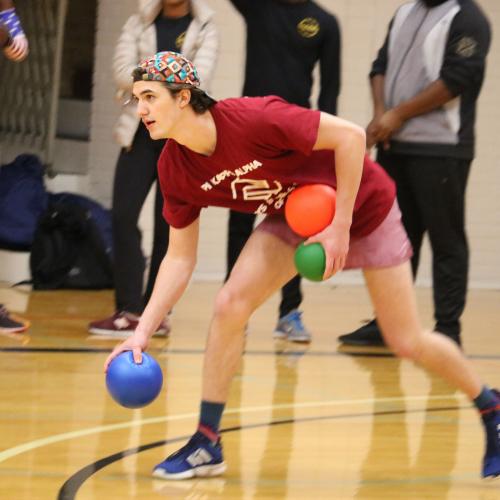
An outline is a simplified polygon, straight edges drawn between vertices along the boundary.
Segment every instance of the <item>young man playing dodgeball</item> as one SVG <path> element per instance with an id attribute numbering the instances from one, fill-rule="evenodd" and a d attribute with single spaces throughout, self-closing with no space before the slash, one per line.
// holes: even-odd
<path id="1" fill-rule="evenodd" d="M 296 273 L 293 258 L 295 248 L 301 240 L 285 223 L 283 211 L 287 195 L 297 186 L 314 183 L 328 184 L 337 190 L 336 216 L 330 226 L 307 241 L 322 243 L 326 254 L 325 279 L 345 268 L 362 268 L 385 340 L 398 356 L 408 358 L 440 376 L 465 393 L 481 412 L 486 431 L 487 445 L 482 474 L 486 477 L 500 475 L 500 439 L 496 431 L 500 423 L 500 400 L 496 392 L 484 386 L 458 347 L 442 334 L 424 331 L 419 323 L 409 263 L 411 248 L 402 226 L 393 183 L 380 167 L 365 157 L 365 133 L 360 127 L 331 115 L 291 105 L 277 97 L 227 99 L 217 103 L 200 89 L 197 73 L 191 62 L 176 53 L 164 52 L 145 60 L 134 72 L 134 94 L 138 101 L 138 112 L 153 139 L 169 138 L 159 160 L 159 176 L 164 197 L 164 215 L 171 226 L 171 237 L 168 251 L 161 265 L 152 296 L 132 337 L 116 347 L 108 358 L 105 367 L 121 351 L 132 350 L 137 363 L 159 323 L 184 292 L 195 266 L 201 208 L 211 205 L 267 215 L 246 244 L 229 278 L 218 293 L 208 335 L 204 365 L 201 409 L 198 430 L 186 445 L 155 468 L 153 474 L 159 478 L 178 479 L 221 474 L 226 470 L 218 431 L 231 380 L 242 356 L 245 326 L 252 312 Z"/>

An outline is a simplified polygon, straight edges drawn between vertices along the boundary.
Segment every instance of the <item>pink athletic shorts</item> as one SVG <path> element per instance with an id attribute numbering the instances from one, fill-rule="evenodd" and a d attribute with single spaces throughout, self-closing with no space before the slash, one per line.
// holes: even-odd
<path id="1" fill-rule="evenodd" d="M 359 238 L 351 237 L 345 269 L 393 267 L 409 260 L 413 253 L 411 245 L 401 221 L 401 213 L 396 200 L 386 217 L 380 225 L 368 235 Z M 255 229 L 272 233 L 295 248 L 305 239 L 292 231 L 287 224 L 283 215 L 268 215 Z"/>

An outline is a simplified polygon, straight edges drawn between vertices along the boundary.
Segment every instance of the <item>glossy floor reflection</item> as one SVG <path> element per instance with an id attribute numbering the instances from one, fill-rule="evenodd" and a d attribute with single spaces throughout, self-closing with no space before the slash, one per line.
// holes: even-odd
<path id="1" fill-rule="evenodd" d="M 398 361 L 383 349 L 339 351 L 335 337 L 358 326 L 372 311 L 363 287 L 307 287 L 304 318 L 315 337 L 310 347 L 271 340 L 276 318 L 277 300 L 263 306 L 251 320 L 245 356 L 233 386 L 223 423 L 225 457 L 229 467 L 224 477 L 173 482 L 151 479 L 151 468 L 183 443 L 197 422 L 204 337 L 217 284 L 193 284 L 175 311 L 171 339 L 153 339 L 150 351 L 162 365 L 166 383 L 158 400 L 143 410 L 126 410 L 116 405 L 106 393 L 101 365 L 116 340 L 88 336 L 85 323 L 109 313 L 112 303 L 111 292 L 25 292 L 0 289 L 0 301 L 28 306 L 24 313 L 34 324 L 27 336 L 0 336 L 1 377 L 0 382 L 0 499 L 126 499 L 130 498 L 237 499 L 259 498 L 398 499 L 444 499 L 487 500 L 500 499 L 500 482 L 484 482 L 479 479 L 479 466 L 483 450 L 481 427 L 467 400 L 438 380 L 429 377 L 410 363 Z M 500 385 L 500 316 L 497 291 L 472 291 L 464 321 L 464 347 L 482 376 L 494 385 Z M 431 325 L 430 292 L 425 289 L 417 291 L 423 322 Z"/>

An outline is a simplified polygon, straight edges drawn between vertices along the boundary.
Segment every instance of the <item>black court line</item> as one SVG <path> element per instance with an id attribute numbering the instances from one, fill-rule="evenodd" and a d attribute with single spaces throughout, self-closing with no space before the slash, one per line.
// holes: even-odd
<path id="1" fill-rule="evenodd" d="M 57 500 L 74 500 L 79 490 L 88 479 L 97 472 L 110 465 L 128 456 L 169 444 L 188 440 L 192 436 L 188 435 L 154 442 L 122 451 L 101 459 L 84 467 L 71 476 L 63 485 L 59 491 Z M 251 429 L 282 425 L 287 425 L 299 423 L 306 423 L 314 421 L 335 420 L 358 418 L 370 416 L 381 416 L 449 411 L 457 411 L 463 409 L 469 409 L 471 406 L 449 406 L 436 408 L 408 410 L 400 410 L 382 411 L 337 415 L 285 419 L 267 422 L 227 428 L 219 430 L 221 434 Z"/>
<path id="2" fill-rule="evenodd" d="M 311 351 L 307 350 L 301 351 L 284 351 L 262 350 L 246 350 L 243 355 L 258 356 L 277 356 L 300 357 L 304 356 L 323 357 L 343 357 L 341 356 L 356 357 L 389 358 L 396 358 L 393 354 L 389 352 L 357 351 Z M 0 347 L 0 354 L 13 352 L 18 353 L 65 353 L 69 354 L 80 353 L 110 353 L 112 348 L 76 347 Z M 156 354 L 188 355 L 199 354 L 205 354 L 203 349 L 170 349 L 163 350 L 153 349 L 149 349 L 148 352 Z M 483 360 L 500 360 L 500 354 L 496 355 L 478 354 L 466 354 L 468 359 Z"/>
<path id="3" fill-rule="evenodd" d="M 112 352 L 110 348 L 77 347 L 73 348 L 74 347 L 0 347 L 0 353 L 5 352 L 13 352 L 20 353 L 24 352 L 33 353 L 69 353 L 67 354 L 76 353 L 107 353 Z"/>

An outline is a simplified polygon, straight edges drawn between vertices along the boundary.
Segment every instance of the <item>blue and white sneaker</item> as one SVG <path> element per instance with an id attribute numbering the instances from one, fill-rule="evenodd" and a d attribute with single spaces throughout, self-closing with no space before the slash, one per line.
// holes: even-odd
<path id="1" fill-rule="evenodd" d="M 295 309 L 286 315 L 280 318 L 276 327 L 273 333 L 273 337 L 276 339 L 290 340 L 288 341 L 307 343 L 311 342 L 311 333 L 305 328 L 301 318 L 302 314 L 299 310 Z"/>
<path id="2" fill-rule="evenodd" d="M 170 480 L 178 480 L 187 479 L 195 477 L 212 477 L 220 475 L 226 471 L 227 467 L 226 463 L 224 462 L 221 441 L 213 442 L 200 432 L 196 432 L 185 446 L 171 455 L 164 461 L 156 466 L 153 471 L 153 476 L 158 478 Z"/>
<path id="3" fill-rule="evenodd" d="M 482 474 L 482 478 L 500 476 L 500 404 L 495 407 L 481 412 L 483 423 L 485 428 L 486 440 L 486 451 L 483 459 Z M 492 391 L 498 396 L 500 402 L 500 393 L 496 390 Z"/>

